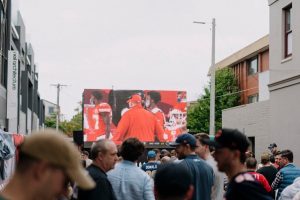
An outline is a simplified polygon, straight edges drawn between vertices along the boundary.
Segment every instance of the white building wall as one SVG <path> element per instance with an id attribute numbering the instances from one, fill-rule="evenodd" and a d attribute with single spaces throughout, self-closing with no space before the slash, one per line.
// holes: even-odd
<path id="1" fill-rule="evenodd" d="M 270 96 L 268 85 L 270 80 L 269 81 L 270 77 L 270 72 L 268 71 L 264 71 L 266 72 L 259 73 L 259 101 L 264 101 L 269 100 Z"/>
<path id="2" fill-rule="evenodd" d="M 300 0 L 269 0 L 270 10 L 270 33 L 269 37 L 270 45 L 270 70 L 271 74 L 270 79 L 270 83 L 272 83 L 300 74 L 300 38 L 300 23 L 299 25 L 300 17 Z M 284 58 L 284 22 L 283 9 L 290 4 L 292 2 L 292 32 L 293 36 L 292 40 L 292 50 L 293 54 L 291 58 L 287 59 Z"/>
<path id="3" fill-rule="evenodd" d="M 270 133 L 270 128 L 269 124 L 270 118 L 270 101 L 263 101 L 261 102 L 253 103 L 240 106 L 228 109 L 222 111 L 222 126 L 225 128 L 235 128 L 246 134 L 249 137 L 255 137 L 255 150 L 256 158 L 259 160 L 262 153 L 270 151 L 266 148 L 270 145 L 268 144 L 275 142 L 275 143 L 279 142 L 279 138 L 273 138 Z"/>
<path id="4" fill-rule="evenodd" d="M 270 79 L 270 83 L 269 87 L 270 91 L 270 130 L 273 138 L 278 138 L 278 144 L 280 149 L 291 149 L 294 153 L 294 160 L 297 165 L 300 166 L 300 150 L 299 146 L 300 136 L 300 125 L 299 121 L 300 117 L 300 108 L 299 104 L 300 100 L 300 22 L 300 0 L 269 0 L 270 12 Z M 284 59 L 284 14 L 283 9 L 292 3 L 291 23 L 292 33 L 292 55 L 290 58 Z"/>
<path id="5" fill-rule="evenodd" d="M 26 114 L 24 112 L 20 111 L 20 115 L 19 128 L 19 133 L 26 134 Z"/>

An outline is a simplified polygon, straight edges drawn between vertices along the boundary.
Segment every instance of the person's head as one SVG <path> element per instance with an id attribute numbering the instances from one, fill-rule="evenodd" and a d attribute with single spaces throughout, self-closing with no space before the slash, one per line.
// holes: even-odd
<path id="1" fill-rule="evenodd" d="M 122 143 L 120 153 L 123 159 L 128 161 L 135 162 L 137 161 L 140 156 L 144 153 L 145 149 L 145 147 L 143 143 L 136 138 L 128 138 Z"/>
<path id="2" fill-rule="evenodd" d="M 205 139 L 208 140 L 211 138 L 207 135 L 209 134 L 203 133 L 197 133 L 195 136 L 197 140 L 197 143 L 196 154 L 203 159 L 206 159 L 207 155 L 211 154 L 210 153 L 209 145 L 203 143 L 204 138 Z"/>
<path id="3" fill-rule="evenodd" d="M 148 151 L 147 155 L 148 161 L 155 161 L 156 159 L 156 155 L 155 151 L 151 150 L 152 151 Z"/>
<path id="4" fill-rule="evenodd" d="M 170 156 L 170 152 L 168 150 L 164 149 L 162 149 L 161 152 L 161 156 L 159 157 L 163 158 L 165 156 Z"/>
<path id="5" fill-rule="evenodd" d="M 275 155 L 275 164 L 279 166 L 279 168 L 282 164 L 281 163 L 282 160 L 281 155 L 280 153 L 282 152 L 277 152 Z"/>
<path id="6" fill-rule="evenodd" d="M 257 168 L 257 160 L 253 157 L 248 157 L 246 160 L 246 168 L 249 170 L 253 170 L 254 172 Z"/>
<path id="7" fill-rule="evenodd" d="M 270 160 L 270 156 L 268 152 L 267 154 L 266 152 L 262 154 L 261 157 L 261 164 L 265 165 L 269 164 Z"/>
<path id="8" fill-rule="evenodd" d="M 280 152 L 281 159 L 280 166 L 281 168 L 287 165 L 288 164 L 293 162 L 293 152 L 290 150 L 284 150 Z"/>
<path id="9" fill-rule="evenodd" d="M 244 163 L 246 159 L 246 151 L 248 150 L 250 143 L 247 137 L 242 133 L 236 129 L 232 129 L 222 128 L 224 129 L 218 131 L 215 136 L 215 140 L 203 140 L 203 143 L 214 146 L 216 149 L 214 155 L 215 159 L 216 159 L 219 170 L 223 172 L 227 172 L 231 171 L 233 167 L 241 166 L 245 164 Z"/>
<path id="10" fill-rule="evenodd" d="M 82 151 L 82 159 L 85 160 L 89 158 L 89 154 L 88 151 L 84 151 L 86 150 Z"/>
<path id="11" fill-rule="evenodd" d="M 156 161 L 160 160 L 160 156 L 161 154 L 159 149 L 153 149 L 153 150 L 156 154 Z"/>
<path id="12" fill-rule="evenodd" d="M 271 143 L 273 144 L 270 144 L 268 148 L 271 152 L 272 154 L 276 154 L 278 150 L 277 148 L 277 144 L 275 143 Z"/>
<path id="13" fill-rule="evenodd" d="M 192 134 L 188 133 L 185 133 L 180 135 L 176 138 L 175 142 L 171 143 L 170 142 L 170 146 L 176 147 L 175 148 L 176 152 L 179 159 L 183 159 L 187 156 L 195 152 L 197 145 L 196 139 Z"/>
<path id="14" fill-rule="evenodd" d="M 157 104 L 157 103 L 161 101 L 161 94 L 159 92 L 155 91 L 152 91 L 148 92 L 146 96 L 146 100 L 145 104 L 147 108 L 151 106 L 153 106 Z"/>
<path id="15" fill-rule="evenodd" d="M 160 165 L 159 167 L 154 178 L 154 185 L 155 195 L 157 200 L 188 200 L 192 198 L 194 189 L 192 183 L 192 178 L 188 170 L 183 165 L 174 163 L 166 163 L 168 164 Z"/>
<path id="16" fill-rule="evenodd" d="M 102 139 L 93 143 L 92 147 L 91 148 L 91 160 L 92 158 L 94 164 L 101 168 L 104 172 L 106 172 L 114 168 L 115 165 L 118 159 L 118 155 L 117 154 L 118 152 L 115 143 L 110 140 L 106 139 Z"/>
<path id="17" fill-rule="evenodd" d="M 92 93 L 91 100 L 94 104 L 98 104 L 102 101 L 103 97 L 102 93 L 99 91 L 93 91 Z"/>
<path id="18" fill-rule="evenodd" d="M 66 186 L 70 180 L 77 183 L 80 188 L 87 189 L 92 189 L 95 185 L 94 181 L 86 173 L 80 162 L 80 153 L 72 143 L 68 142 L 67 138 L 63 136 L 63 133 L 47 129 L 46 130 L 34 133 L 26 138 L 24 142 L 20 147 L 19 158 L 16 169 L 16 177 L 30 185 L 32 194 L 31 195 L 36 197 L 36 199 L 45 199 L 45 200 L 57 198 L 65 192 Z"/>
<path id="19" fill-rule="evenodd" d="M 175 150 L 173 150 L 175 149 L 171 150 L 170 155 L 171 153 L 171 157 L 177 157 L 177 154 Z"/>
<path id="20" fill-rule="evenodd" d="M 140 95 L 139 94 L 135 94 L 131 96 L 127 101 L 129 108 L 131 108 L 137 105 L 141 105 L 142 103 L 142 99 Z"/>

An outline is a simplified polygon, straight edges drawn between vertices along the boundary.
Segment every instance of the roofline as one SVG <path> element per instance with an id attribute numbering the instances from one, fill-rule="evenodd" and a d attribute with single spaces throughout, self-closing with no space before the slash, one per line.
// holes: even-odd
<path id="1" fill-rule="evenodd" d="M 233 65 L 240 62 L 242 60 L 243 60 L 247 59 L 251 57 L 255 54 L 262 52 L 268 49 L 269 49 L 269 34 L 248 45 L 247 46 L 231 55 L 215 64 L 215 67 L 217 70 L 225 68 Z M 211 70 L 211 66 L 209 69 L 208 75 L 210 75 Z"/>
<path id="2" fill-rule="evenodd" d="M 56 104 L 47 100 L 43 99 L 41 100 L 44 101 L 54 105 L 56 105 Z"/>

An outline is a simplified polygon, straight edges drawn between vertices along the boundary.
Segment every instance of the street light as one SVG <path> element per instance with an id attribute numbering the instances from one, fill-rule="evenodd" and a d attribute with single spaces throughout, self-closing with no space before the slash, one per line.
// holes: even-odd
<path id="1" fill-rule="evenodd" d="M 212 46 L 211 65 L 210 71 L 211 77 L 211 82 L 210 101 L 210 124 L 209 133 L 210 135 L 214 135 L 215 133 L 215 28 L 216 24 L 215 19 L 214 17 L 212 20 Z M 195 21 L 192 23 L 202 24 L 206 24 L 205 22 L 201 22 Z"/>

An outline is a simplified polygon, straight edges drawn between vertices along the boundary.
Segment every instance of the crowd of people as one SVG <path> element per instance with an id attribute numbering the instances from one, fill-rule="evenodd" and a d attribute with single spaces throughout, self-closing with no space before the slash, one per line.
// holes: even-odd
<path id="1" fill-rule="evenodd" d="M 18 162 L 15 173 L 0 193 L 0 200 L 33 200 L 37 199 L 50 200 L 94 200 L 98 199 L 109 200 L 209 200 L 218 200 L 222 199 L 233 200 L 269 200 L 273 199 L 280 200 L 300 200 L 300 169 L 293 164 L 293 152 L 289 150 L 279 151 L 275 143 L 269 145 L 270 154 L 267 152 L 261 155 L 260 164 L 249 150 L 250 143 L 246 135 L 235 129 L 223 129 L 217 132 L 213 140 L 205 133 L 192 134 L 186 133 L 179 135 L 174 142 L 169 143 L 169 149 L 146 149 L 145 144 L 136 138 L 127 138 L 119 147 L 110 139 L 101 139 L 93 143 L 89 152 L 79 150 L 61 134 L 51 130 L 47 130 L 28 136 L 20 147 L 18 158 Z M 146 152 L 147 158 L 147 163 L 139 165 L 140 159 Z"/>

